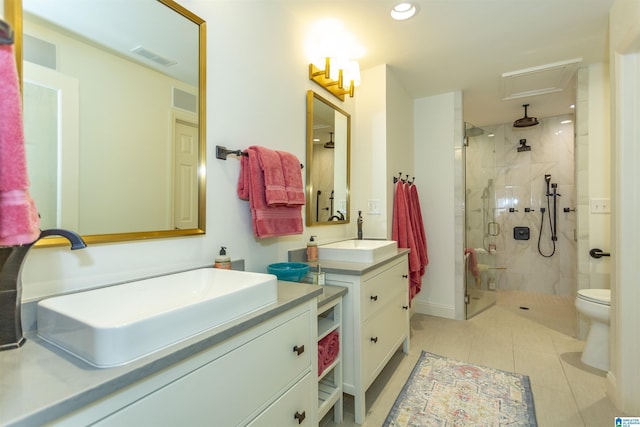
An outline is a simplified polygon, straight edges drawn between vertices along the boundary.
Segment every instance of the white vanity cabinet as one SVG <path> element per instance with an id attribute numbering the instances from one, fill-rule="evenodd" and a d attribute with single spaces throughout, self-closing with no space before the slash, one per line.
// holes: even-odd
<path id="1" fill-rule="evenodd" d="M 58 425 L 133 426 L 237 426 L 241 425 L 262 426 L 317 426 L 317 376 L 314 359 L 317 355 L 317 307 L 314 299 L 282 313 L 162 371 L 59 421 Z"/>
<path id="2" fill-rule="evenodd" d="M 365 392 L 386 365 L 401 344 L 405 353 L 409 353 L 409 333 L 408 268 L 407 254 L 403 254 L 360 275 L 339 274 L 327 272 L 327 283 L 347 287 L 348 291 L 343 300 L 344 319 L 343 324 L 343 391 L 354 396 L 355 404 L 355 421 L 359 424 L 363 423 L 365 416 Z"/>

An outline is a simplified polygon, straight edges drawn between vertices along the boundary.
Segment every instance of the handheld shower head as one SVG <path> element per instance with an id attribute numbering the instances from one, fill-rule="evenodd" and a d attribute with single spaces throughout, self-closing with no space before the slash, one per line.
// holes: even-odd
<path id="1" fill-rule="evenodd" d="M 551 175 L 549 174 L 545 174 L 544 178 L 546 182 L 546 195 L 548 196 L 550 193 L 550 187 Z"/>

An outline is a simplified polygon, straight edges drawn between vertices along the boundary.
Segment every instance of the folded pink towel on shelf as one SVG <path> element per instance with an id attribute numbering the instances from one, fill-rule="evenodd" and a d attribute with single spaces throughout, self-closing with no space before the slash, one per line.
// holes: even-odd
<path id="1" fill-rule="evenodd" d="M 300 163 L 297 157 L 289 152 L 277 151 L 277 153 L 280 158 L 284 177 L 285 187 L 288 199 L 287 206 L 299 206 L 305 204 L 305 194 Z"/>
<path id="2" fill-rule="evenodd" d="M 280 206 L 272 207 L 267 204 L 265 192 L 265 178 L 261 168 L 256 150 L 251 147 L 244 151 L 249 155 L 241 157 L 241 169 L 237 189 L 237 193 L 240 198 L 249 201 L 254 236 L 262 238 L 298 234 L 302 234 L 303 228 L 301 206 L 292 207 Z"/>
<path id="3" fill-rule="evenodd" d="M 340 340 L 338 331 L 334 330 L 319 341 L 318 346 L 319 351 L 318 356 L 319 375 L 331 365 L 337 358 L 339 354 L 340 348 L 339 344 Z M 323 351 L 320 351 L 321 347 Z"/>
<path id="4" fill-rule="evenodd" d="M 321 342 L 319 342 L 317 346 L 318 350 L 318 376 L 320 376 L 326 367 L 324 364 L 325 353 L 326 353 L 325 349 Z"/>
<path id="5" fill-rule="evenodd" d="M 21 101 L 15 58 L 12 45 L 0 45 L 0 246 L 11 246 L 32 243 L 37 239 L 40 233 L 39 226 L 39 218 L 35 204 L 28 192 L 29 183 L 27 173 Z"/>
<path id="6" fill-rule="evenodd" d="M 266 202 L 268 206 L 286 206 L 288 203 L 288 198 L 285 186 L 285 177 L 283 171 L 282 163 L 280 157 L 277 152 L 266 147 L 254 146 L 248 147 L 257 153 L 257 158 L 264 177 L 265 195 Z"/>

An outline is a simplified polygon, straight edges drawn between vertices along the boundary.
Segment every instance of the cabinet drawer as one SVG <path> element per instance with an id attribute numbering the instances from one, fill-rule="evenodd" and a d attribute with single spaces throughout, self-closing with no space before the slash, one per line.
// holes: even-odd
<path id="1" fill-rule="evenodd" d="M 408 292 L 408 278 L 403 276 L 408 276 L 408 267 L 406 262 L 402 262 L 386 270 L 364 282 L 361 289 L 361 300 L 362 320 L 365 321 L 372 315 L 384 307 L 399 293 L 403 292 Z"/>
<path id="2" fill-rule="evenodd" d="M 305 426 L 313 426 L 316 408 L 313 399 L 313 387 L 317 387 L 316 377 L 309 373 L 261 414 L 248 425 L 252 427 L 257 427 L 261 426 L 268 427 Z"/>
<path id="3" fill-rule="evenodd" d="M 257 409 L 265 407 L 311 365 L 311 357 L 317 355 L 315 339 L 310 336 L 311 314 L 307 311 L 261 335 L 234 350 L 135 402 L 96 424 L 102 426 L 143 425 L 166 426 L 186 425 L 195 426 L 234 426 L 246 421 Z M 305 351 L 298 355 L 292 348 L 305 345 Z"/>
<path id="4" fill-rule="evenodd" d="M 363 383 L 368 386 L 373 379 L 373 375 L 377 373 L 378 369 L 388 355 L 393 352 L 403 339 L 409 332 L 408 310 L 403 308 L 407 303 L 407 298 L 406 293 L 402 293 L 395 296 L 393 300 L 381 311 L 375 316 L 363 324 L 362 343 Z"/>

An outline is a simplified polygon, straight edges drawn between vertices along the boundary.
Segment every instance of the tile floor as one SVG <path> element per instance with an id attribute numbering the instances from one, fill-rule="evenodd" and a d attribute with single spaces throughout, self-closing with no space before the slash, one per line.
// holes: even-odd
<path id="1" fill-rule="evenodd" d="M 413 315 L 411 321 L 411 348 L 409 356 L 398 351 L 367 392 L 367 416 L 364 427 L 381 426 L 396 398 L 423 350 L 464 361 L 528 375 L 532 385 L 537 421 L 539 427 L 566 426 L 606 427 L 614 426 L 613 417 L 626 415 L 617 411 L 605 394 L 605 373 L 582 364 L 579 357 L 585 342 L 575 339 L 576 315 L 572 298 L 512 291 L 497 291 L 497 304 L 467 321 L 458 321 L 418 314 Z M 352 397 L 345 395 L 343 426 L 358 426 L 354 422 Z M 320 424 L 324 427 L 336 426 L 330 411 Z M 519 306 L 529 307 L 523 311 Z"/>

